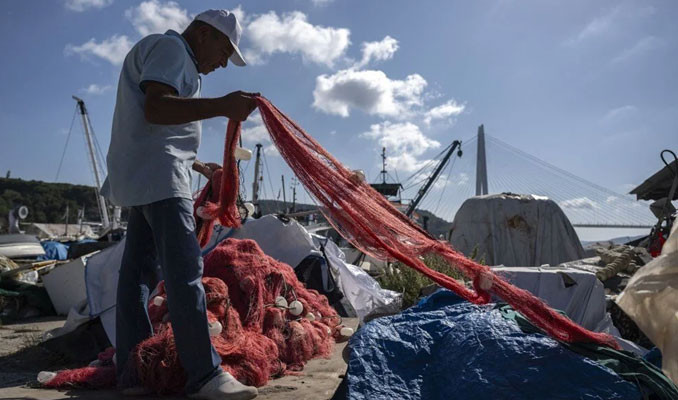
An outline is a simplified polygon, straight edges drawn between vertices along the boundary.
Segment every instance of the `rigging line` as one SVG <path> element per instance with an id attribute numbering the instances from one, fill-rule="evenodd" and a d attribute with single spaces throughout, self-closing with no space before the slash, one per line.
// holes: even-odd
<path id="1" fill-rule="evenodd" d="M 275 194 L 275 192 L 272 185 L 272 180 L 270 176 L 270 171 L 268 165 L 268 163 L 266 157 L 265 148 L 264 151 L 262 151 L 264 163 L 264 168 L 266 171 L 268 178 L 268 180 L 269 186 L 271 190 L 271 193 L 272 199 Z"/>
<path id="2" fill-rule="evenodd" d="M 76 104 L 75 108 L 70 126 L 65 145 L 62 154 L 56 174 L 56 176 L 54 181 L 55 183 L 58 179 L 65 155 L 71 134 L 78 108 Z"/>
<path id="3" fill-rule="evenodd" d="M 405 183 L 409 181 L 409 180 L 414 178 L 416 175 L 420 174 L 423 170 L 431 165 L 443 155 L 447 152 L 452 145 L 450 144 L 444 149 L 434 157 L 426 162 L 422 167 L 407 178 L 402 182 Z"/>
<path id="4" fill-rule="evenodd" d="M 456 158 L 455 158 L 449 163 L 448 164 L 443 172 L 444 173 L 446 172 L 445 177 L 446 175 L 445 182 L 445 183 L 442 188 L 441 193 L 433 213 L 434 214 L 436 213 L 439 207 L 444 194 L 448 183 L 449 181 L 451 171 L 456 160 Z"/>

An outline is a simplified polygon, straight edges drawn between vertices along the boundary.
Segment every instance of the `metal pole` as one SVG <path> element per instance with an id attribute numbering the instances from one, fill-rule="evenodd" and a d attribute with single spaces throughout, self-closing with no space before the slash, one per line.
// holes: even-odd
<path id="1" fill-rule="evenodd" d="M 253 205 L 258 206 L 259 190 L 260 165 L 261 159 L 261 152 L 262 144 L 256 144 L 256 155 L 255 164 L 254 177 L 253 186 L 252 201 Z"/>
<path id="2" fill-rule="evenodd" d="M 385 147 L 382 147 L 382 169 L 381 173 L 382 177 L 382 184 L 385 184 L 386 182 L 386 174 L 387 176 L 386 167 L 386 158 Z"/>
<path id="3" fill-rule="evenodd" d="M 102 222 L 103 228 L 109 227 L 110 223 L 106 203 L 104 197 L 100 195 L 101 183 L 98 165 L 96 160 L 94 147 L 89 127 L 89 123 L 86 108 L 83 100 L 75 96 L 72 96 L 77 103 L 80 111 L 83 124 L 91 162 L 94 173 L 95 181 L 95 187 L 98 205 Z"/>
<path id="4" fill-rule="evenodd" d="M 284 175 L 281 175 L 282 189 L 283 201 L 283 205 L 285 209 L 285 211 L 287 211 L 286 208 L 287 208 L 286 203 L 286 199 L 285 184 Z"/>

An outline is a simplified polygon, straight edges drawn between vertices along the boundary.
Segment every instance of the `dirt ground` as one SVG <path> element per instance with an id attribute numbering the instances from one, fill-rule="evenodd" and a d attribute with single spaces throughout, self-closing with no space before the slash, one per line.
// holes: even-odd
<path id="1" fill-rule="evenodd" d="M 0 325 L 0 399 L 47 400 L 73 399 L 92 400 L 126 399 L 115 390 L 71 390 L 63 391 L 40 389 L 37 384 L 37 374 L 41 371 L 55 371 L 61 369 L 81 367 L 82 363 L 74 363 L 40 345 L 44 332 L 63 326 L 64 317 L 48 317 L 22 321 L 18 324 Z M 346 363 L 342 354 L 346 346 L 346 342 L 337 344 L 331 359 L 316 359 L 309 362 L 300 376 L 287 376 L 273 380 L 266 386 L 259 389 L 258 400 L 270 400 L 334 399 L 346 371 Z M 344 324 L 357 329 L 358 319 L 344 319 Z M 145 398 L 169 400 L 183 397 L 151 397 Z"/>

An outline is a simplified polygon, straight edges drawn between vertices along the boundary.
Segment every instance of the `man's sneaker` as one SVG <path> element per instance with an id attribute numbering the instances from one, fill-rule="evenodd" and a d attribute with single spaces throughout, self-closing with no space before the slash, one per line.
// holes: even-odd
<path id="1" fill-rule="evenodd" d="M 255 398 L 259 393 L 255 387 L 244 385 L 238 381 L 228 372 L 221 371 L 221 373 L 210 380 L 197 392 L 188 396 L 192 398 L 206 400 L 247 400 Z"/>

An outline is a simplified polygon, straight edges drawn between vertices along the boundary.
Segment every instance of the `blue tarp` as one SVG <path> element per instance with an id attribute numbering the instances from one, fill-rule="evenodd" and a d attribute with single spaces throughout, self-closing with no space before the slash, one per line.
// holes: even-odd
<path id="1" fill-rule="evenodd" d="M 60 242 L 52 241 L 42 241 L 41 244 L 45 251 L 45 255 L 38 257 L 38 260 L 68 260 L 68 246 Z"/>
<path id="2" fill-rule="evenodd" d="M 639 389 L 609 369 L 565 348 L 549 337 L 538 334 L 525 334 L 514 321 L 506 320 L 492 305 L 478 306 L 470 304 L 449 291 L 440 290 L 399 315 L 376 319 L 367 324 L 352 337 L 350 343 L 351 350 L 348 373 L 348 398 L 353 400 L 406 399 L 588 399 L 642 399 Z"/>

